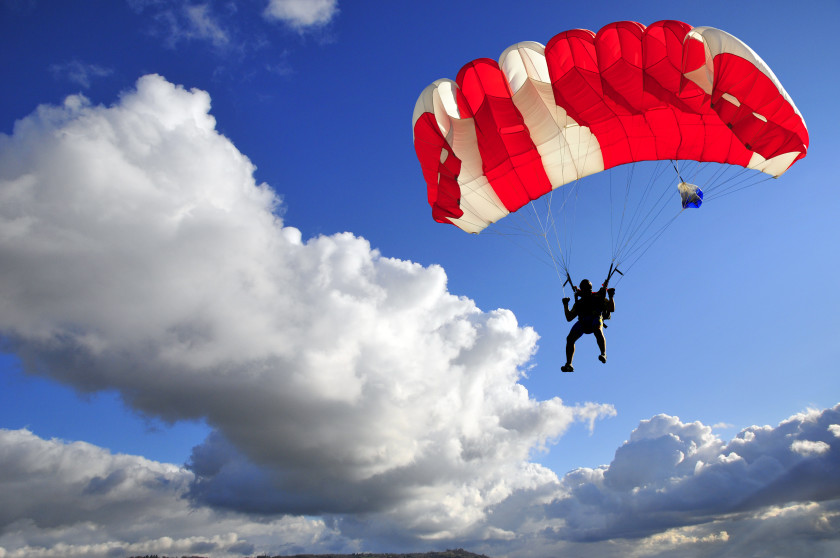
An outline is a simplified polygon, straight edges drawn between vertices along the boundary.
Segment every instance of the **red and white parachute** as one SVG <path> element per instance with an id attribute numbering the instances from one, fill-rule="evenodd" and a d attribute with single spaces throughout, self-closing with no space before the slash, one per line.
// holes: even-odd
<path id="1" fill-rule="evenodd" d="M 481 58 L 465 65 L 454 80 L 439 79 L 422 91 L 413 114 L 414 146 L 423 171 L 434 219 L 476 233 L 552 190 L 603 170 L 640 161 L 679 160 L 714 162 L 754 169 L 776 178 L 807 153 L 809 137 L 802 115 L 766 63 L 742 41 L 723 31 L 709 27 L 694 27 L 679 21 L 660 21 L 647 26 L 623 20 L 603 27 L 598 33 L 577 29 L 558 34 L 544 46 L 535 42 L 521 42 L 506 49 L 498 62 Z"/>

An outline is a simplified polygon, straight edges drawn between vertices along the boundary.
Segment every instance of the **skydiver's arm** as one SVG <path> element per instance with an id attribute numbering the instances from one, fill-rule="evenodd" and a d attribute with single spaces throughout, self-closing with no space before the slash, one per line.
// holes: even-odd
<path id="1" fill-rule="evenodd" d="M 576 304 L 570 310 L 568 306 L 570 299 L 568 298 L 563 298 L 564 310 L 565 317 L 569 322 L 573 320 L 577 315 L 577 311 Z"/>
<path id="2" fill-rule="evenodd" d="M 610 312 L 614 312 L 615 310 L 614 294 L 615 290 L 614 288 L 607 289 L 608 297 L 606 304 L 607 310 Z"/>

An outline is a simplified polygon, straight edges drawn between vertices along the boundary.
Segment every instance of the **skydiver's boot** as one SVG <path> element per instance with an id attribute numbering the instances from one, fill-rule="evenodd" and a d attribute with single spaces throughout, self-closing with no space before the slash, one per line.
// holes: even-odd
<path id="1" fill-rule="evenodd" d="M 566 351 L 567 363 L 561 367 L 561 372 L 574 372 L 574 369 L 572 365 L 572 361 L 574 357 L 575 350 L 575 346 L 574 341 L 571 340 L 571 332 L 567 338 Z"/>
<path id="2" fill-rule="evenodd" d="M 602 363 L 606 363 L 606 343 L 604 335 L 602 330 L 599 327 L 594 333 L 598 347 L 600 351 L 600 354 L 598 358 Z"/>

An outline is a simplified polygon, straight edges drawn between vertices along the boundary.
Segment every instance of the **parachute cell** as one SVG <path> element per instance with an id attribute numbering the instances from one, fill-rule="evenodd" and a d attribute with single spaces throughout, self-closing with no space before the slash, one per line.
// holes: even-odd
<path id="1" fill-rule="evenodd" d="M 423 172 L 435 221 L 452 223 L 468 232 L 478 232 L 535 199 L 559 187 L 605 169 L 639 161 L 688 160 L 736 165 L 778 177 L 807 153 L 809 136 L 802 116 L 769 67 L 743 42 L 723 31 L 708 27 L 694 28 L 680 21 L 661 21 L 648 26 L 626 20 L 607 25 L 596 33 L 578 28 L 554 36 L 545 47 L 535 42 L 521 42 L 506 49 L 498 62 L 482 58 L 464 65 L 454 81 L 442 79 L 425 88 L 416 104 L 413 119 L 414 144 Z M 696 187 L 687 199 L 680 184 L 683 207 L 699 206 L 703 193 Z"/>

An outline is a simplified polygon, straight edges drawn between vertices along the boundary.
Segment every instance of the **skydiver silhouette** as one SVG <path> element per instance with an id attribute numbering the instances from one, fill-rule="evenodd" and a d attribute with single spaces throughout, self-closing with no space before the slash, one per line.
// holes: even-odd
<path id="1" fill-rule="evenodd" d="M 572 362 L 574 355 L 576 341 L 584 334 L 594 334 L 601 353 L 598 358 L 602 363 L 606 363 L 605 337 L 604 337 L 602 316 L 606 313 L 608 315 L 615 310 L 614 295 L 615 289 L 603 287 L 597 292 L 592 293 L 592 284 L 588 279 L 584 279 L 576 290 L 573 285 L 575 303 L 570 311 L 569 306 L 570 298 L 566 297 L 562 299 L 566 319 L 570 322 L 576 317 L 578 321 L 573 325 L 567 337 L 566 354 L 566 364 L 560 368 L 564 372 L 574 372 Z"/>

